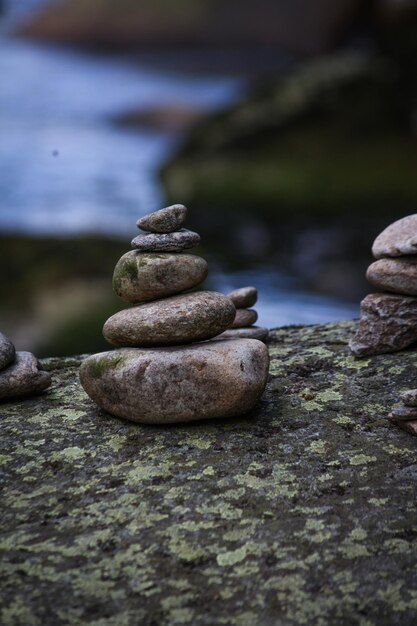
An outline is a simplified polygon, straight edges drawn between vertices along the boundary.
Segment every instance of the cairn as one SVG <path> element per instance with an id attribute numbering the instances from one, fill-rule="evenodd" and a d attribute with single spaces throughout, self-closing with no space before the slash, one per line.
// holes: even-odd
<path id="1" fill-rule="evenodd" d="M 401 396 L 402 404 L 394 408 L 391 412 L 388 417 L 392 423 L 413 435 L 417 436 L 417 389 L 413 389 L 402 392 Z"/>
<path id="2" fill-rule="evenodd" d="M 50 386 L 51 382 L 51 377 L 49 373 L 43 370 L 39 362 L 32 353 L 23 351 L 16 351 L 12 342 L 2 333 L 0 333 L 0 399 L 6 399 L 38 393 Z"/>
<path id="3" fill-rule="evenodd" d="M 265 389 L 269 366 L 269 356 L 265 345 L 259 341 L 240 338 L 209 342 L 233 325 L 237 311 L 231 299 L 220 293 L 209 291 L 191 291 L 207 277 L 208 269 L 205 259 L 185 251 L 199 243 L 200 235 L 182 227 L 188 210 L 182 205 L 174 205 L 147 215 L 136 222 L 145 233 L 132 239 L 132 250 L 121 257 L 114 270 L 113 289 L 119 297 L 132 305 L 109 318 L 104 324 L 103 335 L 116 350 L 90 356 L 83 363 L 80 370 L 80 380 L 87 394 L 102 408 L 114 415 L 138 422 L 160 424 L 239 415 L 248 411 L 255 405 Z"/>
<path id="4" fill-rule="evenodd" d="M 387 227 L 376 239 L 371 250 L 376 261 L 367 269 L 367 279 L 379 292 L 367 295 L 361 303 L 360 321 L 356 336 L 350 343 L 351 350 L 355 356 L 360 357 L 399 351 L 409 346 L 417 341 L 417 213 L 399 220 Z"/>
<path id="5" fill-rule="evenodd" d="M 256 310 L 250 308 L 256 304 L 258 297 L 258 293 L 255 287 L 250 286 L 237 289 L 227 294 L 234 304 L 236 309 L 236 315 L 231 327 L 220 335 L 217 339 L 225 338 L 251 338 L 266 341 L 269 335 L 269 330 L 263 327 L 255 326 L 258 316 Z"/>

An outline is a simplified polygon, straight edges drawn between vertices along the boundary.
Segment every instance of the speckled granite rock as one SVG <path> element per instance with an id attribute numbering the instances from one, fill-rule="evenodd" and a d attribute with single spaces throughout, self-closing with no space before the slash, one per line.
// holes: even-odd
<path id="1" fill-rule="evenodd" d="M 406 255 L 413 255 L 417 254 L 417 214 L 413 214 L 396 221 L 390 225 L 376 238 L 372 247 L 372 253 L 377 260 L 384 257 L 396 257 Z"/>
<path id="2" fill-rule="evenodd" d="M 269 361 L 268 351 L 265 345 L 257 340 L 236 339 L 225 342 L 208 342 L 181 347 L 148 349 L 123 349 L 94 355 L 85 360 L 80 371 L 80 380 L 86 392 L 99 406 L 114 415 L 142 423 L 157 424 L 179 423 L 214 418 L 242 415 L 252 409 L 264 391 L 268 375 Z"/>
<path id="3" fill-rule="evenodd" d="M 417 257 L 412 256 L 408 257 L 393 259 L 381 259 L 371 264 L 368 269 L 366 275 L 367 279 L 372 285 L 380 290 L 406 295 L 417 296 Z"/>
<path id="4" fill-rule="evenodd" d="M 14 362 L 0 372 L 0 400 L 3 399 L 38 393 L 50 386 L 51 382 L 51 377 L 49 373 L 41 369 L 39 362 L 33 354 L 29 352 L 16 352 Z"/>
<path id="5" fill-rule="evenodd" d="M 191 248 L 197 245 L 200 241 L 200 235 L 192 231 L 186 229 L 182 229 L 171 233 L 163 234 L 150 233 L 150 234 L 140 235 L 134 238 L 131 243 L 132 248 L 145 252 L 179 252 L 185 249 Z"/>
<path id="6" fill-rule="evenodd" d="M 216 340 L 220 339 L 239 338 L 250 338 L 259 340 L 264 341 L 268 338 L 269 332 L 267 328 L 255 326 L 243 328 L 232 328 L 225 331 L 222 334 L 215 338 Z"/>
<path id="7" fill-rule="evenodd" d="M 249 286 L 237 289 L 227 294 L 234 304 L 237 309 L 244 308 L 248 308 L 254 306 L 257 301 L 258 295 L 257 288 Z"/>
<path id="8" fill-rule="evenodd" d="M 221 333 L 229 327 L 235 317 L 235 307 L 229 298 L 217 292 L 202 291 L 193 293 L 169 297 L 155 302 L 151 302 L 120 311 L 108 319 L 104 325 L 103 332 L 104 336 L 109 343 L 118 347 L 127 346 L 157 346 L 182 344 L 209 339 Z"/>
<path id="9" fill-rule="evenodd" d="M 360 357 L 376 354 L 392 352 L 406 348 L 417 341 L 417 298 L 397 295 L 376 293 L 367 295 L 361 304 L 361 315 L 356 336 L 350 343 L 350 348 L 355 356 Z"/>
<path id="10" fill-rule="evenodd" d="M 405 391 L 401 394 L 401 398 L 405 405 L 413 407 L 417 407 L 417 389 L 411 389 Z"/>
<path id="11" fill-rule="evenodd" d="M 0 331 L 0 371 L 7 366 L 12 363 L 15 357 L 15 348 L 11 341 L 2 333 Z"/>
<path id="12" fill-rule="evenodd" d="M 133 303 L 161 298 L 188 290 L 198 285 L 206 278 L 208 271 L 207 262 L 202 258 L 193 254 L 151 253 L 142 253 L 135 251 L 130 251 L 121 257 L 115 268 L 113 276 L 113 288 L 116 294 L 125 301 Z"/>
<path id="13" fill-rule="evenodd" d="M 187 210 L 185 206 L 180 204 L 176 204 L 159 210 L 149 214 L 141 218 L 137 221 L 137 226 L 142 230 L 155 233 L 169 233 L 180 229 L 186 218 Z"/>
<path id="14" fill-rule="evenodd" d="M 357 327 L 352 322 L 272 331 L 269 347 L 271 362 L 268 389 L 254 411 L 241 419 L 211 421 L 172 427 L 145 426 L 107 417 L 87 396 L 78 381 L 78 359 L 53 359 L 43 364 L 53 372 L 54 386 L 43 396 L 2 403 L 0 419 L 3 487 L 0 526 L 2 557 L 0 594 L 1 622 L 4 626 L 52 626 L 90 624 L 96 626 L 178 625 L 275 626 L 345 625 L 368 626 L 410 626 L 415 623 L 417 554 L 415 497 L 417 473 L 415 438 L 393 426 L 385 417 L 401 391 L 415 387 L 417 350 L 357 360 L 350 356 L 347 343 Z"/>
<path id="15" fill-rule="evenodd" d="M 398 406 L 393 409 L 389 415 L 389 417 L 393 418 L 396 420 L 406 421 L 413 420 L 417 420 L 417 407 L 402 406 Z"/>
<path id="16" fill-rule="evenodd" d="M 236 312 L 235 318 L 230 328 L 237 328 L 248 327 L 254 324 L 258 320 L 258 315 L 256 311 L 249 309 L 237 309 Z"/>

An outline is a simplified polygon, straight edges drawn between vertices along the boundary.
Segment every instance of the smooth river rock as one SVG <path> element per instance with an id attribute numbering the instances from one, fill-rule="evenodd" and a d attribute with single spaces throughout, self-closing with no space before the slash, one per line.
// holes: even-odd
<path id="1" fill-rule="evenodd" d="M 406 421 L 417 420 L 417 407 L 401 406 L 397 406 L 399 407 L 394 408 L 388 416 L 396 420 Z"/>
<path id="2" fill-rule="evenodd" d="M 248 327 L 252 325 L 256 322 L 258 318 L 258 314 L 255 310 L 245 309 L 237 309 L 235 318 L 230 328 L 237 328 Z"/>
<path id="3" fill-rule="evenodd" d="M 269 335 L 269 331 L 267 328 L 255 326 L 243 328 L 232 328 L 225 331 L 217 337 L 216 336 L 215 340 L 235 338 L 241 338 L 256 339 L 262 341 L 266 341 Z"/>
<path id="4" fill-rule="evenodd" d="M 83 363 L 80 370 L 80 380 L 85 391 L 101 408 L 116 416 L 139 422 L 153 424 L 165 424 L 241 415 L 252 409 L 263 393 L 268 378 L 269 362 L 268 350 L 261 341 L 238 339 L 228 341 L 210 342 L 174 348 L 134 349 L 122 349 L 90 356 Z"/>
<path id="5" fill-rule="evenodd" d="M 417 407 L 417 389 L 411 389 L 401 393 L 400 397 L 404 404 L 410 407 Z"/>
<path id="6" fill-rule="evenodd" d="M 134 238 L 131 243 L 132 248 L 144 252 L 177 252 L 196 246 L 200 241 L 200 235 L 192 231 L 186 229 L 182 229 L 171 233 L 163 234 L 150 233 L 150 234 L 140 235 Z"/>
<path id="7" fill-rule="evenodd" d="M 258 295 L 257 289 L 254 287 L 244 287 L 235 290 L 227 294 L 234 304 L 237 309 L 243 308 L 247 308 L 255 305 L 257 301 Z"/>
<path id="8" fill-rule="evenodd" d="M 15 357 L 15 348 L 11 341 L 2 333 L 0 331 L 0 370 L 4 369 L 7 366 L 13 362 Z"/>
<path id="9" fill-rule="evenodd" d="M 0 399 L 3 399 L 37 393 L 47 388 L 51 383 L 51 377 L 49 373 L 41 369 L 39 362 L 33 354 L 29 352 L 16 352 L 14 364 L 13 363 L 0 372 Z"/>
<path id="10" fill-rule="evenodd" d="M 105 324 L 103 330 L 104 337 L 114 346 L 150 346 L 183 344 L 212 338 L 224 331 L 231 325 L 235 316 L 235 307 L 229 298 L 220 293 L 208 291 L 199 292 L 169 297 L 162 300 L 147 303 L 123 310 L 110 317 Z"/>
<path id="11" fill-rule="evenodd" d="M 377 260 L 384 257 L 395 257 L 405 255 L 413 255 L 417 254 L 417 214 L 413 214 L 397 221 L 388 226 L 375 240 L 372 249 L 372 253 Z"/>
<path id="12" fill-rule="evenodd" d="M 361 357 L 383 353 L 396 352 L 409 346 L 417 341 L 417 298 L 397 295 L 375 293 L 365 297 L 361 304 L 361 315 L 356 336 L 349 344 L 354 356 Z"/>
<path id="13" fill-rule="evenodd" d="M 186 218 L 187 212 L 187 208 L 183 205 L 177 204 L 159 210 L 144 216 L 137 221 L 137 226 L 142 230 L 155 233 L 169 233 L 180 229 Z"/>
<path id="14" fill-rule="evenodd" d="M 379 289 L 405 295 L 417 296 L 417 257 L 413 256 L 402 258 L 384 258 L 376 261 L 369 266 L 366 276 L 370 283 Z"/>
<path id="15" fill-rule="evenodd" d="M 120 298 L 128 302 L 135 303 L 161 298 L 189 290 L 201 283 L 206 278 L 208 271 L 207 262 L 201 257 L 189 254 L 156 253 L 141 253 L 137 251 L 130 251 L 121 257 L 115 268 L 113 276 L 113 289 Z"/>

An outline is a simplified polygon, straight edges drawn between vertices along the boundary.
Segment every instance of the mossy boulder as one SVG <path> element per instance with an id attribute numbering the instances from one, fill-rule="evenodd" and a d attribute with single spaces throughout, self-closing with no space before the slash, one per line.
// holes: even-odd
<path id="1" fill-rule="evenodd" d="M 4 487 L 1 524 L 2 573 L 0 622 L 6 626 L 89 624 L 96 626 L 171 625 L 261 625 L 350 624 L 372 626 L 414 625 L 417 607 L 416 580 L 417 562 L 415 492 L 417 469 L 415 458 L 416 439 L 391 425 L 386 416 L 402 390 L 416 386 L 417 350 L 355 361 L 346 346 L 356 327 L 354 322 L 309 327 L 282 328 L 272 332 L 270 378 L 266 393 L 255 411 L 241 418 L 170 427 L 141 426 L 108 416 L 91 402 L 79 385 L 78 370 L 83 357 L 44 360 L 54 379 L 54 386 L 42 396 L 1 405 L 2 464 Z"/>

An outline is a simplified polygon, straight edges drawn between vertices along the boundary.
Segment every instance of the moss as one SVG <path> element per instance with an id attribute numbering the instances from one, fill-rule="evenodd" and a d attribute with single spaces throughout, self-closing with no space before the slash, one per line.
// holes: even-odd
<path id="1" fill-rule="evenodd" d="M 124 361 L 125 360 L 123 356 L 103 356 L 99 359 L 92 361 L 90 366 L 91 368 L 91 375 L 95 378 L 101 378 L 107 371 L 115 369 L 123 365 Z"/>

